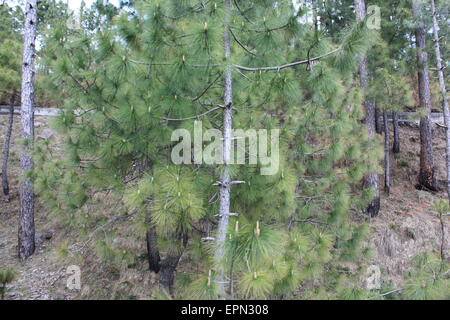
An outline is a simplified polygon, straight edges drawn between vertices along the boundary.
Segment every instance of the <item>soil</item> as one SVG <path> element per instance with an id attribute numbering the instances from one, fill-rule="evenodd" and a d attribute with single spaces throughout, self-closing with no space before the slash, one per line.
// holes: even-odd
<path id="1" fill-rule="evenodd" d="M 145 261 L 140 262 L 142 266 L 118 276 L 116 282 L 111 283 L 111 276 L 98 277 L 103 267 L 93 260 L 89 266 L 89 275 L 84 278 L 84 288 L 81 292 L 69 290 L 66 285 L 69 276 L 66 271 L 71 262 L 59 259 L 58 250 L 64 243 L 68 243 L 70 250 L 77 252 L 84 242 L 69 233 L 52 219 L 38 199 L 36 206 L 36 221 L 37 245 L 35 254 L 29 259 L 23 262 L 18 259 L 17 250 L 17 222 L 19 214 L 19 159 L 18 154 L 19 124 L 16 116 L 11 150 L 9 178 L 11 192 L 8 198 L 0 194 L 0 269 L 12 267 L 18 272 L 15 280 L 7 286 L 6 299 L 68 299 L 91 298 L 114 298 L 110 291 L 125 283 L 136 287 L 137 293 L 133 294 L 133 298 L 145 298 L 149 294 L 144 292 L 155 283 L 154 276 L 145 270 Z M 419 131 L 417 127 L 402 126 L 401 131 L 401 153 L 392 159 L 392 180 L 391 194 L 387 196 L 382 194 L 381 209 L 379 216 L 371 220 L 372 233 L 370 240 L 375 250 L 372 263 L 380 267 L 383 281 L 392 283 L 396 288 L 401 286 L 403 273 L 407 270 L 411 257 L 420 252 L 433 250 L 437 252 L 440 248 L 441 240 L 440 222 L 437 214 L 433 208 L 433 204 L 438 198 L 447 198 L 444 192 L 427 192 L 416 189 L 419 161 Z M 434 145 L 437 179 L 442 185 L 445 178 L 445 152 L 444 129 L 434 126 Z M 36 117 L 36 136 L 40 135 L 44 129 L 49 127 L 48 119 L 44 117 Z M 2 148 L 7 117 L 0 116 L 0 145 Z M 447 218 L 445 228 L 447 245 L 449 242 L 449 223 Z M 124 234 L 123 239 L 128 239 L 130 246 L 137 246 Z M 447 257 L 450 256 L 448 244 L 445 248 Z M 145 250 L 143 240 L 140 249 Z M 56 135 L 49 139 L 59 139 Z M 85 260 L 91 259 L 86 255 Z"/>

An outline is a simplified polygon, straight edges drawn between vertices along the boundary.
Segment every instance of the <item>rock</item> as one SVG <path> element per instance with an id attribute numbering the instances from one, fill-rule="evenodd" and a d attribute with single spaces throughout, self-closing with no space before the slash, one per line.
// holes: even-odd
<path id="1" fill-rule="evenodd" d="M 36 235 L 36 245 L 39 246 L 45 241 L 46 241 L 50 240 L 53 236 L 53 231 L 51 230 L 47 230 L 40 234 Z"/>
<path id="2" fill-rule="evenodd" d="M 42 140 L 47 140 L 51 139 L 54 135 L 54 131 L 48 128 L 44 128 L 38 136 L 37 138 L 44 139 Z"/>

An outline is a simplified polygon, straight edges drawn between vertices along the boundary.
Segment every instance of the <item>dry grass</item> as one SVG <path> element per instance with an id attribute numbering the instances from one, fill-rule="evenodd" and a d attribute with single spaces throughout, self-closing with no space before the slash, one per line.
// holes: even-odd
<path id="1" fill-rule="evenodd" d="M 116 206 L 118 199 L 113 195 L 105 193 L 93 195 L 94 201 L 85 206 L 83 211 L 102 222 L 94 227 L 83 232 L 68 229 L 53 215 L 47 212 L 38 200 L 36 210 L 36 226 L 38 234 L 50 229 L 54 232 L 52 240 L 42 242 L 37 248 L 35 256 L 24 262 L 20 262 L 17 257 L 17 221 L 19 212 L 18 183 L 19 176 L 18 137 L 18 118 L 16 118 L 11 152 L 10 175 L 11 193 L 10 197 L 0 196 L 0 268 L 13 267 L 18 271 L 17 279 L 9 287 L 6 299 L 149 299 L 156 286 L 157 276 L 147 270 L 145 238 L 137 226 L 136 216 L 115 220 L 126 212 L 120 205 Z M 397 159 L 392 159 L 393 166 L 391 196 L 382 196 L 382 208 L 379 217 L 372 219 L 371 224 L 372 229 L 371 242 L 375 249 L 375 254 L 371 262 L 381 267 L 383 280 L 401 286 L 402 273 L 407 269 L 411 257 L 417 253 L 427 250 L 437 250 L 440 244 L 439 222 L 432 206 L 436 199 L 445 197 L 444 192 L 432 193 L 416 190 L 419 148 L 419 134 L 417 128 L 401 127 L 401 153 Z M 437 169 L 437 179 L 441 181 L 445 178 L 443 129 L 435 129 L 435 149 Z M 82 291 L 71 291 L 66 288 L 66 268 L 73 264 L 81 266 Z M 184 275 L 195 274 L 195 269 L 189 255 L 184 255 L 179 273 Z M 49 125 L 47 119 L 36 118 L 36 134 Z M 6 116 L 0 118 L 0 144 L 3 145 Z M 101 241 L 106 242 L 114 251 L 101 253 Z M 58 137 L 54 141 L 57 149 L 59 144 Z"/>

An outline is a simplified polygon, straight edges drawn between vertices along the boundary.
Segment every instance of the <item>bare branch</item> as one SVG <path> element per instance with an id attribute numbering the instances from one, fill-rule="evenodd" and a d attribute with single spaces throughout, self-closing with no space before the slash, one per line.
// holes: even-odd
<path id="1" fill-rule="evenodd" d="M 305 60 L 293 62 L 291 63 L 278 66 L 262 67 L 254 67 L 256 68 L 242 66 L 238 65 L 234 65 L 234 67 L 240 70 L 247 71 L 266 71 L 279 70 L 290 67 L 297 66 L 295 65 L 307 64 L 311 63 L 311 62 L 319 60 L 333 54 L 341 50 L 342 49 L 341 47 L 327 53 L 317 57 Z"/>
<path id="2" fill-rule="evenodd" d="M 196 119 L 200 117 L 204 116 L 216 110 L 223 108 L 223 106 L 219 105 L 221 106 L 217 106 L 205 112 L 204 113 L 189 117 L 183 118 L 172 118 L 158 117 L 161 119 L 168 121 L 182 121 Z"/>

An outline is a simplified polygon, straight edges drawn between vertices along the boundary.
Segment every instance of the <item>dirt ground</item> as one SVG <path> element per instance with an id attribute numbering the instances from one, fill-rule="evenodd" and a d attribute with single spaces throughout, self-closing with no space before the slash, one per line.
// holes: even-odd
<path id="1" fill-rule="evenodd" d="M 54 227 L 51 223 L 42 205 L 37 200 L 35 217 L 36 231 L 36 250 L 34 255 L 22 263 L 17 256 L 17 230 L 19 214 L 19 153 L 18 149 L 19 131 L 19 117 L 15 118 L 10 156 L 9 173 L 10 194 L 7 198 L 2 192 L 0 196 L 0 269 L 13 267 L 18 273 L 14 282 L 7 286 L 6 299 L 66 299 L 69 293 L 65 293 L 65 289 L 60 280 L 66 277 L 65 267 L 57 264 L 55 257 L 55 239 L 44 240 L 43 234 L 49 232 L 54 233 Z M 41 133 L 44 128 L 48 126 L 47 119 L 36 117 L 35 122 L 37 136 Z M 0 142 L 2 149 L 6 128 L 6 116 L 0 116 Z"/>
<path id="2" fill-rule="evenodd" d="M 418 253 L 425 251 L 438 251 L 441 244 L 441 228 L 438 214 L 433 208 L 433 203 L 440 198 L 446 199 L 445 184 L 446 175 L 445 170 L 445 132 L 443 128 L 435 125 L 433 131 L 434 151 L 436 171 L 436 178 L 442 191 L 436 192 L 427 192 L 416 189 L 419 164 L 420 144 L 419 130 L 415 127 L 403 126 L 400 133 L 401 147 L 400 153 L 396 158 L 391 153 L 392 173 L 392 184 L 390 196 L 382 195 L 380 215 L 371 222 L 373 231 L 371 239 L 376 251 L 373 263 L 381 268 L 383 280 L 392 282 L 397 287 L 401 285 L 401 276 L 408 267 L 410 258 Z M 449 245 L 450 222 L 447 216 L 444 226 L 446 244 L 444 249 L 448 258 L 450 251 Z M 383 176 L 380 176 L 380 182 L 383 182 Z"/>
<path id="3" fill-rule="evenodd" d="M 419 157 L 419 132 L 417 128 L 401 127 L 401 152 L 397 158 L 392 157 L 392 185 L 390 197 L 382 196 L 382 206 L 380 215 L 371 221 L 372 233 L 370 240 L 376 251 L 372 263 L 380 267 L 383 281 L 390 282 L 397 286 L 401 286 L 402 275 L 407 268 L 411 257 L 420 252 L 439 249 L 441 236 L 439 220 L 432 206 L 435 200 L 446 196 L 444 192 L 431 193 L 415 189 Z M 18 139 L 18 119 L 16 116 L 10 160 L 10 171 L 9 176 L 11 192 L 10 197 L 0 196 L 0 269 L 13 266 L 18 272 L 15 281 L 8 286 L 6 299 L 45 299 L 114 298 L 106 293 L 119 283 L 114 284 L 105 277 L 97 277 L 102 272 L 87 272 L 91 275 L 85 278 L 87 292 L 70 291 L 66 286 L 68 276 L 65 271 L 69 265 L 67 261 L 61 261 L 58 257 L 58 249 L 66 240 L 73 249 L 81 244 L 81 240 L 67 234 L 50 216 L 37 200 L 36 215 L 37 246 L 35 255 L 23 263 L 17 257 L 17 225 L 19 210 L 18 176 L 19 172 Z M 143 292 L 154 283 L 152 275 L 143 271 L 146 267 L 139 267 L 120 276 L 120 283 L 135 283 Z M 442 128 L 434 127 L 435 152 L 438 181 L 442 182 L 445 178 L 444 132 Z M 36 117 L 36 136 L 40 135 L 43 129 L 48 127 L 48 119 Z M 7 117 L 0 116 L 0 145 L 2 148 Z M 449 243 L 449 222 L 448 220 L 445 227 L 447 244 Z M 52 239 L 44 240 L 42 234 L 52 232 Z M 91 268 L 102 268 L 92 263 Z M 449 257 L 448 244 L 446 250 Z M 380 174 L 380 183 L 383 178 Z M 137 293 L 138 298 L 143 297 Z"/>

